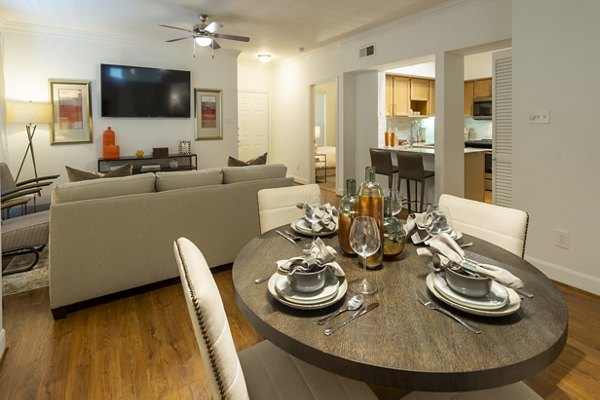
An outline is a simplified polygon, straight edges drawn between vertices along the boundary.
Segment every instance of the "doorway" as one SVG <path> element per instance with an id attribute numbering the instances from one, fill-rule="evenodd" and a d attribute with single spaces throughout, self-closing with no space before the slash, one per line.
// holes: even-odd
<path id="1" fill-rule="evenodd" d="M 338 106 L 337 85 L 337 80 L 328 81 L 311 86 L 311 102 L 312 106 L 310 132 L 313 145 L 314 168 L 312 177 L 313 181 L 319 184 L 322 189 L 335 192 L 336 188 L 336 168 L 337 164 L 336 157 L 337 123 L 337 110 Z"/>

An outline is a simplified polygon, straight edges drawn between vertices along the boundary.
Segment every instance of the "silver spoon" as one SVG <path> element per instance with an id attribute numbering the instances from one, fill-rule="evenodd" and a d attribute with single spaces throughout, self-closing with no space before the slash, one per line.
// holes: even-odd
<path id="1" fill-rule="evenodd" d="M 344 306 L 334 313 L 316 322 L 320 325 L 324 324 L 335 317 L 347 311 L 353 311 L 357 310 L 362 306 L 364 301 L 363 296 L 359 294 L 354 296 L 348 300 L 345 306 Z"/>

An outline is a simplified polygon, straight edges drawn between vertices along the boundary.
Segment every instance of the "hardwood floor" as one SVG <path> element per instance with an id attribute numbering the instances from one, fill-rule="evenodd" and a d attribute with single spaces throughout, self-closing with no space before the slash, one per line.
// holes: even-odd
<path id="1" fill-rule="evenodd" d="M 47 287 L 4 297 L 4 326 L 6 331 L 8 350 L 0 366 L 0 400 L 41 399 L 210 399 L 201 362 L 180 284 L 169 286 L 69 314 L 65 319 L 54 321 L 51 316 Z M 550 367 L 526 380 L 527 384 L 545 399 L 596 399 L 600 390 L 600 339 L 600 298 L 558 283 L 569 307 L 569 334 L 566 347 L 559 357 Z M 240 313 L 234 299 L 230 268 L 214 272 L 228 316 L 235 343 L 238 351 L 263 339 Z M 325 194 L 328 201 L 337 204 L 336 196 Z"/>

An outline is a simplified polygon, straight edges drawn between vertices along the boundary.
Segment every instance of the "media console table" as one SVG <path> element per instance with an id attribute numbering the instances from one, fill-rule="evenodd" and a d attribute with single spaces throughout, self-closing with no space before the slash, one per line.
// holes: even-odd
<path id="1" fill-rule="evenodd" d="M 197 154 L 171 154 L 164 157 L 155 157 L 147 155 L 140 158 L 133 156 L 126 156 L 115 159 L 110 159 L 98 158 L 98 172 L 105 173 L 109 172 L 113 169 L 127 163 L 131 163 L 133 167 L 133 174 L 137 174 L 145 172 L 170 171 L 174 171 L 197 170 Z"/>

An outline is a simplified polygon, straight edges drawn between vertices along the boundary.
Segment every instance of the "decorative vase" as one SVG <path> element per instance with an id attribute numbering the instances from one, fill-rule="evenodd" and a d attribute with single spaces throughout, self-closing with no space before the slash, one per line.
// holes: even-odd
<path id="1" fill-rule="evenodd" d="M 344 197 L 340 201 L 339 208 L 338 239 L 341 250 L 348 255 L 352 255 L 356 254 L 350 245 L 349 236 L 353 220 L 358 213 L 358 200 L 356 182 L 354 179 L 346 179 L 346 189 Z"/>
<path id="2" fill-rule="evenodd" d="M 380 185 L 376 182 L 375 168 L 371 166 L 367 166 L 365 170 L 365 180 L 359 190 L 359 215 L 364 216 L 372 216 L 377 222 L 380 237 L 383 241 L 384 204 L 383 203 L 383 192 Z M 370 269 L 376 268 L 382 265 L 383 259 L 383 245 L 380 245 L 378 251 L 371 256 L 367 257 L 366 267 Z"/>

